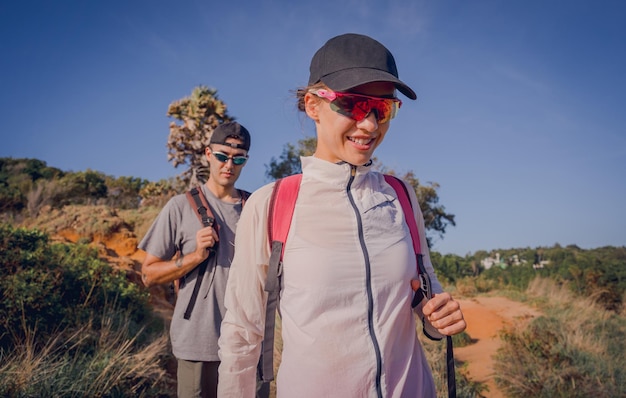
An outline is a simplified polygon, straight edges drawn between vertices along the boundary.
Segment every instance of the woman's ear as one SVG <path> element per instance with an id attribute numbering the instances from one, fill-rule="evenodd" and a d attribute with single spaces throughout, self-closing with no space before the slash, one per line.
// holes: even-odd
<path id="1" fill-rule="evenodd" d="M 304 97 L 304 102 L 305 110 L 308 116 L 315 122 L 319 121 L 319 109 L 318 107 L 320 102 L 319 98 L 310 93 L 306 93 Z"/>

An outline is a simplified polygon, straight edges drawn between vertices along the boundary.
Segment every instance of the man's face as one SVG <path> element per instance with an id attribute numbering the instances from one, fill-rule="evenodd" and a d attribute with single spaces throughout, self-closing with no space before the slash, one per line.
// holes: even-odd
<path id="1" fill-rule="evenodd" d="M 247 151 L 240 148 L 236 148 L 226 145 L 212 143 L 205 150 L 210 169 L 210 174 L 209 178 L 219 185 L 226 187 L 233 186 L 239 177 L 245 163 L 239 164 L 235 164 L 243 160 L 243 157 L 247 158 Z M 242 141 L 234 138 L 228 138 L 225 143 L 231 143 L 242 144 Z"/>

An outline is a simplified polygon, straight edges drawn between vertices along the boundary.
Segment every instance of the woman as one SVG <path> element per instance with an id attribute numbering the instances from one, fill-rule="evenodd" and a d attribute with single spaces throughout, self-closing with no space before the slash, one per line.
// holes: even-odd
<path id="1" fill-rule="evenodd" d="M 411 238 L 394 189 L 385 182 L 383 176 L 370 168 L 374 151 L 382 142 L 401 103 L 395 96 L 396 89 L 412 100 L 416 98 L 414 91 L 399 79 L 393 56 L 383 45 L 369 37 L 355 34 L 346 34 L 330 39 L 311 60 L 309 86 L 298 91 L 298 105 L 316 125 L 317 145 L 314 156 L 302 158 L 303 176 L 283 259 L 282 291 L 280 301 L 283 347 L 282 358 L 277 377 L 277 397 L 435 397 L 434 382 L 416 334 L 414 313 L 411 307 L 413 292 L 419 287 Z M 220 336 L 220 397 L 254 397 L 256 367 L 262 343 L 266 298 L 263 290 L 270 253 L 267 234 L 267 211 L 273 183 L 256 191 L 249 199 L 238 224 L 236 247 L 225 298 L 227 310 Z M 416 311 L 425 321 L 430 335 L 435 338 L 462 332 L 466 325 L 459 306 L 437 281 L 428 254 L 424 252 L 424 263 L 432 281 L 433 299 L 417 306 Z M 424 223 L 413 189 L 409 190 L 415 213 L 406 215 L 417 219 L 422 248 L 426 248 Z"/>

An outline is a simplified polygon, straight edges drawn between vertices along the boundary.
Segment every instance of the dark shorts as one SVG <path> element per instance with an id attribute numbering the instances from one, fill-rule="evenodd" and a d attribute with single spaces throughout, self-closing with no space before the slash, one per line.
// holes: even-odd
<path id="1" fill-rule="evenodd" d="M 177 382 L 177 392 L 179 398 L 217 398 L 217 389 L 219 361 L 212 362 L 190 361 L 178 359 Z"/>
<path id="2" fill-rule="evenodd" d="M 217 398 L 217 393 L 218 373 L 219 361 L 212 362 L 190 361 L 178 359 L 177 388 L 178 398 Z M 270 394 L 270 382 L 265 383 L 261 381 L 257 372 L 257 387 L 256 398 L 268 398 Z"/>

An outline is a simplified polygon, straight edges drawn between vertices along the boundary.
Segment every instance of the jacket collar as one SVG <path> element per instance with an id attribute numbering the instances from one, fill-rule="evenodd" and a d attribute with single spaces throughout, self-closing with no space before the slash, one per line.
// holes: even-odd
<path id="1" fill-rule="evenodd" d="M 366 165 L 360 166 L 354 166 L 345 162 L 334 163 L 311 156 L 306 157 L 301 157 L 302 171 L 304 176 L 330 184 L 344 187 L 347 183 L 351 176 L 351 170 L 356 167 L 355 181 L 359 181 L 372 170 L 372 162 L 368 162 Z"/>

